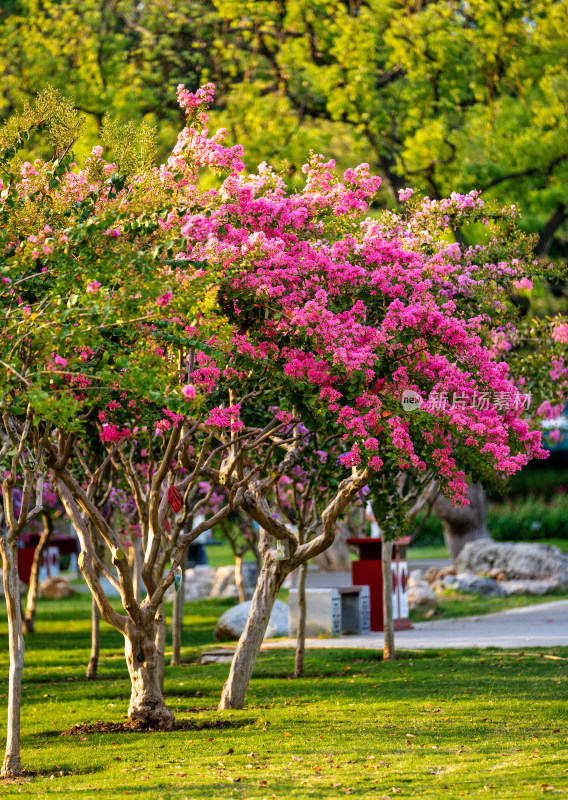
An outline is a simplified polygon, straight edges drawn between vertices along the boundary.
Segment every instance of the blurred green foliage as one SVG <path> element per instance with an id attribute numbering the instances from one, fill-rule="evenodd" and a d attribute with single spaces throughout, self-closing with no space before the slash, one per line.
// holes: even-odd
<path id="1" fill-rule="evenodd" d="M 548 498 L 537 493 L 507 501 L 489 502 L 487 510 L 487 523 L 491 536 L 497 541 L 530 541 L 559 544 L 559 541 L 549 542 L 549 540 L 562 540 L 567 541 L 568 523 L 568 493 L 559 492 Z M 424 523 L 416 540 L 418 546 L 443 544 L 442 522 L 433 514 Z"/>
<path id="2" fill-rule="evenodd" d="M 265 159 L 296 174 L 310 148 L 336 158 L 341 166 L 363 158 L 384 178 L 383 202 L 395 204 L 397 189 L 415 184 L 433 198 L 475 187 L 523 208 L 526 229 L 539 235 L 538 253 L 559 257 L 568 255 L 566 180 L 568 176 L 568 119 L 565 112 L 568 95 L 568 0 L 219 0 L 154 0 L 150 3 L 121 0 L 7 0 L 0 10 L 0 116 L 4 116 L 49 84 L 69 95 L 87 116 L 92 143 L 107 111 L 122 124 L 138 119 L 158 126 L 161 155 L 171 147 L 184 120 L 175 100 L 175 85 L 181 81 L 191 88 L 210 80 L 217 84 L 220 103 L 213 115 L 213 123 L 228 128 L 234 140 L 245 142 L 249 167 Z"/>

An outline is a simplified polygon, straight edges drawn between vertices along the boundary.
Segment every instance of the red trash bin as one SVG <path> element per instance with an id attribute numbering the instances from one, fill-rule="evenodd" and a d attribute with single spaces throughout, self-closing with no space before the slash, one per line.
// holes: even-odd
<path id="1" fill-rule="evenodd" d="M 346 543 L 356 545 L 359 550 L 359 560 L 352 562 L 352 585 L 368 585 L 370 590 L 370 631 L 383 631 L 383 588 L 382 565 L 382 542 L 381 538 L 364 537 L 348 538 Z M 411 630 L 412 626 L 408 618 L 409 609 L 408 604 L 408 565 L 406 557 L 406 550 L 410 542 L 410 537 L 401 537 L 393 543 L 392 573 L 393 614 L 394 631 Z"/>

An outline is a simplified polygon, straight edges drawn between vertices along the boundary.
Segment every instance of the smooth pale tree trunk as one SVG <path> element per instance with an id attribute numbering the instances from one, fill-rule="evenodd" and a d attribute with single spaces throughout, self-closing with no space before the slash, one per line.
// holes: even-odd
<path id="1" fill-rule="evenodd" d="M 26 612 L 23 620 L 26 633 L 30 634 L 35 632 L 35 615 L 40 571 L 43 560 L 44 553 L 48 545 L 53 533 L 53 525 L 50 513 L 44 511 L 41 516 L 43 525 L 42 533 L 34 552 L 26 604 Z"/>
<path id="2" fill-rule="evenodd" d="M 86 672 L 86 677 L 89 681 L 97 679 L 100 651 L 100 610 L 93 595 L 91 603 L 91 649 L 90 656 Z M 95 546 L 98 556 L 102 560 L 104 556 L 105 545 L 101 537 L 93 527 L 91 531 L 91 536 Z"/>
<path id="3" fill-rule="evenodd" d="M 163 694 L 164 685 L 165 663 L 166 629 L 166 615 L 165 602 L 162 601 L 158 609 L 158 613 L 156 616 L 156 626 L 155 643 L 158 668 L 159 683 Z"/>
<path id="4" fill-rule="evenodd" d="M 143 628 L 138 627 L 129 619 L 125 635 L 125 650 L 126 660 L 131 680 L 131 696 L 128 714 L 129 719 L 137 725 L 167 730 L 172 728 L 175 716 L 165 703 L 160 673 L 160 660 L 163 665 L 156 649 L 157 629 L 160 623 L 153 619 Z"/>
<path id="5" fill-rule="evenodd" d="M 172 616 L 172 647 L 171 666 L 179 666 L 181 663 L 181 646 L 183 627 L 184 601 L 184 592 L 185 576 L 183 570 L 181 572 L 181 582 L 178 590 L 174 596 Z"/>
<path id="6" fill-rule="evenodd" d="M 454 507 L 448 499 L 439 495 L 434 504 L 434 510 L 442 522 L 445 542 L 451 558 L 454 563 L 465 545 L 472 541 L 483 540 L 492 541 L 486 522 L 486 511 L 487 505 L 485 492 L 481 484 L 469 484 L 468 491 L 469 506 L 462 506 Z"/>
<path id="7" fill-rule="evenodd" d="M 134 595 L 137 603 L 140 603 L 143 586 L 141 575 L 141 571 L 143 560 L 143 556 L 141 539 L 134 537 L 129 553 L 129 562 L 132 570 L 133 588 Z"/>
<path id="8" fill-rule="evenodd" d="M 0 776 L 5 777 L 14 777 L 22 774 L 20 746 L 21 692 L 24 661 L 24 646 L 17 560 L 17 542 L 10 542 L 8 533 L 5 529 L 0 535 L 0 545 L 3 573 L 3 581 L 8 617 L 8 636 L 10 660 L 6 750 Z"/>
<path id="9" fill-rule="evenodd" d="M 383 593 L 383 617 L 384 637 L 383 660 L 391 660 L 395 658 L 395 649 L 392 594 L 392 564 L 393 540 L 387 541 L 383 539 L 382 546 L 382 571 Z"/>
<path id="10" fill-rule="evenodd" d="M 89 661 L 86 672 L 86 678 L 93 681 L 97 677 L 100 648 L 100 612 L 97 604 L 94 598 L 92 598 L 91 611 L 91 649 Z"/>
<path id="11" fill-rule="evenodd" d="M 242 709 L 246 693 L 268 624 L 271 612 L 279 590 L 287 572 L 286 568 L 282 566 L 285 562 L 276 562 L 276 553 L 271 551 L 261 569 L 245 628 L 240 638 L 231 666 L 229 676 L 223 688 L 219 709 Z"/>
<path id="12" fill-rule="evenodd" d="M 242 603 L 246 601 L 245 591 L 244 586 L 242 564 L 242 556 L 235 554 L 235 582 L 238 592 L 239 602 Z"/>
<path id="13" fill-rule="evenodd" d="M 298 622 L 296 646 L 294 674 L 295 679 L 304 676 L 305 639 L 306 619 L 306 579 L 308 567 L 308 562 L 303 562 L 299 568 L 299 572 L 297 589 L 298 601 Z"/>

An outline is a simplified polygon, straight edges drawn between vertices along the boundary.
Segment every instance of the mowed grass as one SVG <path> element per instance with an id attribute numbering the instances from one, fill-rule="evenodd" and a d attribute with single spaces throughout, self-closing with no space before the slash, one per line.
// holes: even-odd
<path id="1" fill-rule="evenodd" d="M 23 755 L 26 768 L 38 774 L 32 780 L 0 784 L 0 797 L 135 798 L 174 800 L 205 798 L 292 798 L 393 797 L 455 798 L 464 797 L 533 798 L 547 795 L 568 798 L 568 720 L 566 715 L 568 648 L 512 655 L 504 651 L 457 651 L 402 653 L 398 661 L 383 663 L 378 652 L 348 650 L 308 651 L 306 679 L 292 680 L 293 651 L 272 651 L 261 654 L 244 710 L 219 712 L 216 708 L 229 665 L 197 665 L 196 656 L 213 641 L 212 628 L 226 601 L 201 602 L 187 607 L 183 666 L 166 670 L 166 694 L 179 722 L 192 723 L 194 729 L 164 733 L 84 733 L 60 736 L 77 724 L 124 721 L 130 686 L 123 659 L 121 637 L 104 624 L 102 634 L 103 650 L 98 681 L 83 680 L 89 649 L 89 598 L 84 596 L 71 601 L 40 601 L 36 635 L 27 638 L 23 722 Z M 4 729 L 8 663 L 5 615 L 0 622 L 0 671 Z"/>
<path id="2" fill-rule="evenodd" d="M 218 567 L 234 564 L 234 557 L 229 542 L 225 539 L 218 539 L 207 546 L 207 554 L 210 566 L 217 568 Z M 412 562 L 418 560 L 441 559 L 449 559 L 447 548 L 443 545 L 413 545 L 407 550 L 408 559 L 412 567 Z M 244 557 L 243 561 L 255 561 L 251 552 L 247 552 Z M 351 554 L 351 560 L 358 560 L 358 555 L 354 550 Z"/>

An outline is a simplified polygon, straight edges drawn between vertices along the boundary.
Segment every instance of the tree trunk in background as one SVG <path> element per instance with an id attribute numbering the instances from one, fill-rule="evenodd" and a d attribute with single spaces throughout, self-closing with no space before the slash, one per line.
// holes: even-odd
<path id="1" fill-rule="evenodd" d="M 86 677 L 89 681 L 97 679 L 100 650 L 100 611 L 94 597 L 92 597 L 91 606 L 91 649 L 90 656 L 86 672 Z M 102 560 L 104 556 L 105 545 L 99 533 L 91 526 L 91 535 L 98 557 Z"/>
<path id="2" fill-rule="evenodd" d="M 383 590 L 383 615 L 384 639 L 383 660 L 391 660 L 395 658 L 395 645 L 394 634 L 392 588 L 392 563 L 393 541 L 385 541 L 383 538 L 382 547 L 382 568 Z"/>
<path id="3" fill-rule="evenodd" d="M 165 603 L 163 600 L 158 609 L 158 613 L 156 616 L 156 627 L 155 644 L 157 664 L 157 668 L 159 683 L 162 693 L 164 688 L 165 657 L 166 635 L 166 614 Z"/>
<path id="4" fill-rule="evenodd" d="M 143 727 L 150 727 L 168 730 L 172 728 L 174 721 L 174 715 L 165 703 L 160 675 L 160 662 L 155 643 L 158 636 L 157 628 L 161 624 L 153 620 L 144 630 L 137 627 L 129 620 L 125 637 L 125 650 L 126 660 L 131 680 L 131 696 L 128 716 L 131 721 Z"/>
<path id="5" fill-rule="evenodd" d="M 91 650 L 90 657 L 86 672 L 86 678 L 93 681 L 97 677 L 100 648 L 100 612 L 97 604 L 93 596 L 91 611 Z"/>
<path id="6" fill-rule="evenodd" d="M 349 548 L 344 539 L 351 535 L 350 531 L 338 525 L 337 532 L 334 542 L 323 552 L 313 559 L 313 563 L 320 567 L 324 571 L 347 571 L 351 569 L 350 554 Z"/>
<path id="7" fill-rule="evenodd" d="M 468 489 L 469 506 L 463 506 L 454 507 L 448 499 L 439 495 L 434 504 L 434 510 L 442 522 L 445 542 L 451 558 L 454 563 L 462 549 L 467 543 L 478 540 L 492 540 L 486 522 L 486 509 L 487 505 L 485 492 L 481 484 L 469 484 Z"/>
<path id="8" fill-rule="evenodd" d="M 235 555 L 235 582 L 238 592 L 239 602 L 242 603 L 246 601 L 245 591 L 244 587 L 242 567 L 242 557 L 238 555 Z"/>
<path id="9" fill-rule="evenodd" d="M 262 567 L 252 601 L 247 623 L 239 641 L 231 666 L 229 676 L 223 688 L 219 709 L 242 709 L 246 693 L 267 627 L 272 609 L 281 585 L 287 573 L 281 566 L 282 562 L 277 562 L 273 551 Z"/>
<path id="10" fill-rule="evenodd" d="M 44 511 L 41 516 L 43 525 L 43 529 L 38 543 L 35 548 L 26 603 L 26 612 L 23 620 L 26 633 L 34 633 L 35 629 L 35 616 L 39 579 L 39 575 L 45 550 L 50 540 L 53 533 L 53 524 L 49 512 Z"/>
<path id="11" fill-rule="evenodd" d="M 0 535 L 0 551 L 2 559 L 3 581 L 8 617 L 8 637 L 10 658 L 7 727 L 7 739 L 5 756 L 0 773 L 1 777 L 14 777 L 22 774 L 20 747 L 21 692 L 24 661 L 24 643 L 21 608 L 19 592 L 19 581 L 17 561 L 17 543 L 9 541 L 8 531 L 4 530 Z"/>
<path id="12" fill-rule="evenodd" d="M 184 592 L 185 576 L 183 570 L 181 572 L 181 582 L 178 590 L 174 596 L 172 615 L 172 649 L 171 666 L 179 666 L 181 663 L 181 646 L 183 627 L 184 601 Z"/>
<path id="13" fill-rule="evenodd" d="M 297 588 L 298 598 L 298 623 L 296 647 L 294 677 L 299 678 L 304 676 L 305 635 L 306 619 L 306 579 L 308 566 L 308 562 L 303 562 L 299 568 L 299 575 Z"/>

